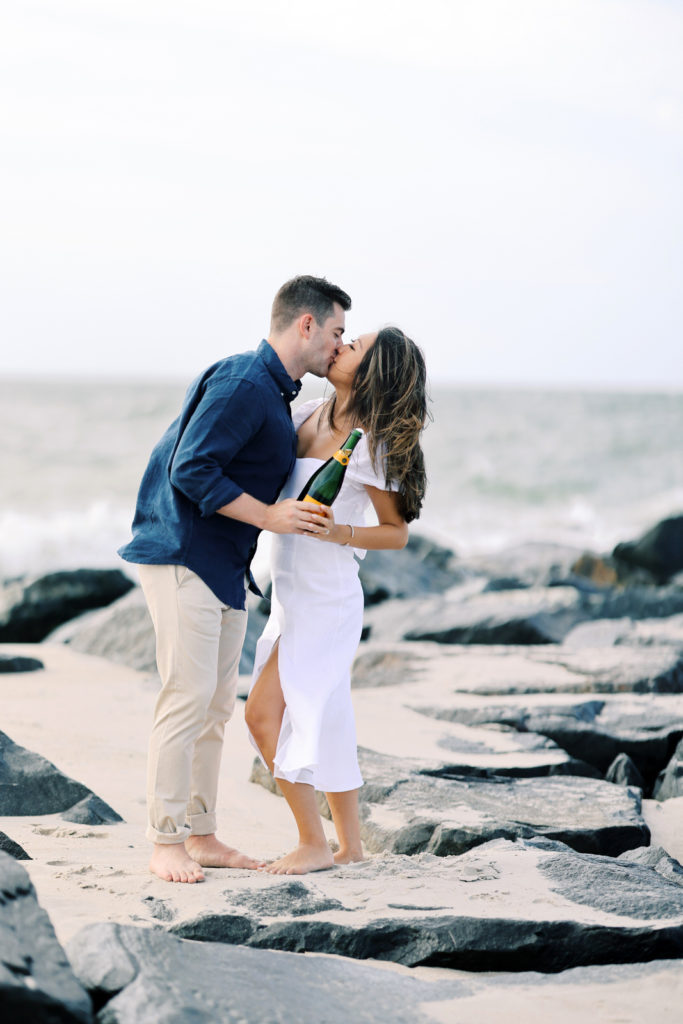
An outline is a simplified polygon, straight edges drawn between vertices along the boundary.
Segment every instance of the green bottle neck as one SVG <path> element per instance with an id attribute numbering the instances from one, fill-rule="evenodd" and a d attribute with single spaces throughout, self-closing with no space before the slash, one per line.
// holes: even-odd
<path id="1" fill-rule="evenodd" d="M 338 451 L 334 454 L 333 458 L 343 466 L 347 465 L 351 454 L 360 439 L 363 435 L 363 431 L 359 428 L 354 428 Z"/>

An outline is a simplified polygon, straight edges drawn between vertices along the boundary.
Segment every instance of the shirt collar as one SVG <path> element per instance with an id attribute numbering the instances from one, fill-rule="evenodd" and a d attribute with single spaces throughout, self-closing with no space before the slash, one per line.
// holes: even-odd
<path id="1" fill-rule="evenodd" d="M 290 403 L 300 392 L 302 385 L 300 380 L 295 381 L 289 376 L 280 359 L 272 347 L 266 340 L 262 340 L 257 350 L 269 373 L 276 383 L 283 397 Z"/>

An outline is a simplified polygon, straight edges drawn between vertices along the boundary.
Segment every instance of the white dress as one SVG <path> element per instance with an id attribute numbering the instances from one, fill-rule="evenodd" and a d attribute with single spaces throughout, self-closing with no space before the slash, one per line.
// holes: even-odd
<path id="1" fill-rule="evenodd" d="M 363 615 L 363 595 L 358 575 L 358 558 L 363 558 L 366 551 L 292 534 L 274 534 L 271 552 L 272 593 L 270 618 L 256 646 L 252 688 L 279 637 L 279 676 L 286 706 L 274 760 L 274 777 L 313 785 L 318 791 L 341 792 L 358 788 L 363 782 L 358 765 L 355 726 L 350 689 L 351 668 L 361 634 Z M 384 477 L 377 475 L 371 461 L 366 436 L 362 437 L 351 455 L 340 493 L 332 506 L 336 523 L 365 526 L 365 512 L 371 504 L 365 485 L 388 490 Z M 296 498 L 309 478 L 324 460 L 306 458 L 298 459 L 280 498 Z M 323 403 L 318 399 L 304 403 L 292 413 L 295 430 Z"/>

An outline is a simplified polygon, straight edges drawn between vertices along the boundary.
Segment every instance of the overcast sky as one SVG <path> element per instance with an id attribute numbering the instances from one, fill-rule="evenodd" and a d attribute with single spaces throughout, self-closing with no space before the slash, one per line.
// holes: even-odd
<path id="1" fill-rule="evenodd" d="M 283 281 L 297 273 L 323 274 L 349 291 L 355 303 L 346 321 L 351 335 L 396 322 L 424 346 L 433 382 L 683 386 L 683 3 L 658 0 L 427 0 L 407 5 L 393 0 L 242 0 L 17 0 L 6 5 L 0 37 L 0 104 L 0 373 L 94 373 L 191 377 L 221 356 L 253 347 L 267 333 L 271 297 Z"/>

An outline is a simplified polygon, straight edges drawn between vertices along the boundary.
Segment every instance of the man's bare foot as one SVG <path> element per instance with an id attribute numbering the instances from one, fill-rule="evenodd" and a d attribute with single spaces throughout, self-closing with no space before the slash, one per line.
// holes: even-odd
<path id="1" fill-rule="evenodd" d="M 221 868 L 239 868 L 255 870 L 264 866 L 265 862 L 256 860 L 237 850 L 229 847 L 217 839 L 215 834 L 208 835 L 191 835 L 185 842 L 186 849 L 198 864 L 204 867 Z"/>
<path id="2" fill-rule="evenodd" d="M 332 868 L 335 860 L 329 847 L 326 842 L 324 845 L 300 844 L 289 854 L 267 865 L 265 871 L 275 874 L 302 874 Z"/>
<path id="3" fill-rule="evenodd" d="M 201 865 L 189 856 L 184 843 L 176 843 L 174 844 L 155 844 L 149 866 L 151 872 L 155 874 L 163 880 L 171 882 L 193 883 L 205 881 Z"/>
<path id="4" fill-rule="evenodd" d="M 364 855 L 362 849 L 347 849 L 345 850 L 341 849 L 333 855 L 335 864 L 340 865 L 362 862 L 366 861 L 367 859 Z"/>

